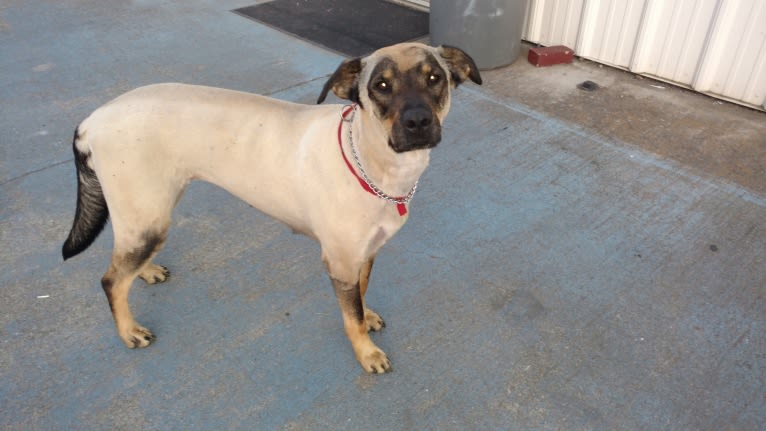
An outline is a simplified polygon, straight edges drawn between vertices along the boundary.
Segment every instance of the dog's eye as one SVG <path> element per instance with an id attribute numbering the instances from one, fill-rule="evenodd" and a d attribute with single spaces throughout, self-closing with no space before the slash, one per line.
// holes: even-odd
<path id="1" fill-rule="evenodd" d="M 384 80 L 379 80 L 375 86 L 377 90 L 383 93 L 387 93 L 391 91 L 391 87 L 389 83 L 388 82 Z"/>
<path id="2" fill-rule="evenodd" d="M 429 85 L 434 85 L 438 84 L 441 80 L 442 79 L 441 75 L 433 73 L 428 76 L 428 81 Z"/>

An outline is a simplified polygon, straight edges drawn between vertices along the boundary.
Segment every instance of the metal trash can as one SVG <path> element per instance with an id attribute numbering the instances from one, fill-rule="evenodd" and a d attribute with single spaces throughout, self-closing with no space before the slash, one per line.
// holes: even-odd
<path id="1" fill-rule="evenodd" d="M 429 21 L 430 29 L 430 40 L 433 45 L 450 45 L 461 48 L 472 57 L 480 69 L 489 69 L 507 65 L 513 62 L 520 54 L 522 33 L 527 0 L 431 0 Z"/>

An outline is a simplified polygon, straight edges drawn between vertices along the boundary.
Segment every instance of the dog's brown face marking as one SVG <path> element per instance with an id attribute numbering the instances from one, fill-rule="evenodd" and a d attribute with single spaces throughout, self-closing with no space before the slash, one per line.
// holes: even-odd
<path id="1" fill-rule="evenodd" d="M 450 103 L 450 87 L 454 88 L 468 79 L 478 84 L 483 81 L 472 58 L 458 48 L 446 46 L 432 47 L 416 43 L 405 43 L 380 49 L 367 57 L 347 60 L 342 63 L 324 86 L 316 103 L 322 103 L 331 89 L 338 97 L 358 103 L 361 108 L 372 112 L 382 124 L 388 135 L 388 145 L 397 153 L 415 150 L 432 148 L 438 144 L 441 138 L 441 122 L 448 112 Z"/>
<path id="2" fill-rule="evenodd" d="M 432 54 L 424 50 L 412 47 L 419 52 L 405 52 L 398 56 L 392 55 L 381 58 L 375 66 L 367 83 L 367 93 L 375 111 L 389 133 L 389 144 L 394 151 L 401 152 L 435 147 L 441 139 L 441 127 L 440 116 L 449 99 L 449 93 L 447 73 Z"/>

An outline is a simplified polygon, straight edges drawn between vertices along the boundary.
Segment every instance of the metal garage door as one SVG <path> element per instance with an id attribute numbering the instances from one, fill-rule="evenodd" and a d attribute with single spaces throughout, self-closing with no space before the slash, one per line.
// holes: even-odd
<path id="1" fill-rule="evenodd" d="M 524 39 L 545 45 L 565 44 L 575 49 L 577 55 L 600 62 L 687 86 L 701 92 L 760 108 L 766 103 L 766 1 L 760 0 L 530 0 Z"/>

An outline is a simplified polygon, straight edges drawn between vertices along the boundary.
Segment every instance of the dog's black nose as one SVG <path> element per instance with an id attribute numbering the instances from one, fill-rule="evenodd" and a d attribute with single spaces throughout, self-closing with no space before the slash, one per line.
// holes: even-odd
<path id="1" fill-rule="evenodd" d="M 433 122 L 433 116 L 432 111 L 424 107 L 414 107 L 405 111 L 402 116 L 402 123 L 407 132 L 413 134 L 420 134 L 429 129 Z"/>

